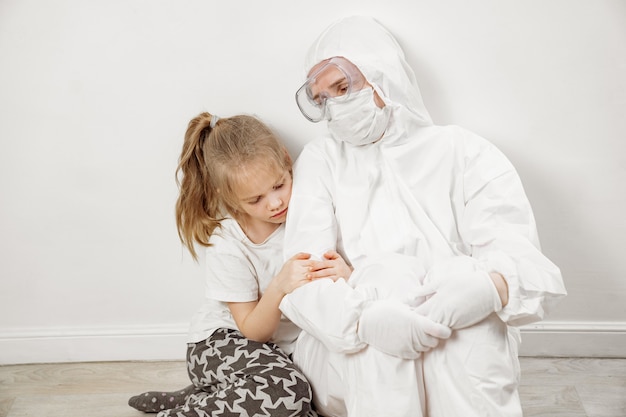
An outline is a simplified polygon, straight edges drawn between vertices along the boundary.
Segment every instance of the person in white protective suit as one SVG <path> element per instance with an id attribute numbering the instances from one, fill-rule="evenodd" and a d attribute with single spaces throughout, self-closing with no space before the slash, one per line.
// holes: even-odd
<path id="1" fill-rule="evenodd" d="M 519 325 L 541 320 L 566 292 L 559 269 L 541 253 L 532 211 L 515 168 L 495 146 L 476 134 L 456 126 L 435 126 L 426 110 L 413 73 L 398 43 L 384 27 L 370 17 L 348 17 L 333 24 L 320 35 L 309 51 L 305 65 L 307 80 L 295 96 L 302 113 L 313 122 L 327 120 L 329 135 L 306 144 L 295 165 L 292 198 L 286 226 L 285 257 L 304 251 L 321 260 L 327 250 L 335 249 L 355 268 L 351 276 L 335 281 L 320 279 L 301 287 L 282 299 L 280 308 L 285 315 L 304 330 L 297 341 L 294 358 L 311 382 L 318 411 L 325 416 L 501 417 L 522 415 L 518 392 L 519 371 L 518 364 Z"/>

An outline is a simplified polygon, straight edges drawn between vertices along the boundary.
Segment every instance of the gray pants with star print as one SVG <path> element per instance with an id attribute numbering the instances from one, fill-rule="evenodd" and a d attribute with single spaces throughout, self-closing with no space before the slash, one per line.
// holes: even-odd
<path id="1" fill-rule="evenodd" d="M 219 329 L 203 342 L 188 344 L 187 359 L 188 372 L 195 389 L 187 398 L 185 404 L 172 409 L 160 411 L 157 417 L 182 417 L 215 416 L 230 417 L 251 416 L 294 417 L 298 416 L 311 417 L 319 416 L 311 409 L 312 393 L 308 381 L 287 355 L 272 343 L 261 343 L 252 341 L 244 337 L 240 332 L 229 329 Z"/>

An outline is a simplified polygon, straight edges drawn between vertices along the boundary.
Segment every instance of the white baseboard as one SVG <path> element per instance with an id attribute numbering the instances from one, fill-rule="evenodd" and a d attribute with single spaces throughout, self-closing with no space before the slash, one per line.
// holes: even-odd
<path id="1" fill-rule="evenodd" d="M 30 329 L 18 331 L 0 331 L 0 364 L 43 363 L 113 361 L 185 360 L 188 323 L 178 325 L 148 326 L 105 327 L 88 329 L 84 328 L 64 328 Z"/>
<path id="2" fill-rule="evenodd" d="M 521 327 L 522 337 L 522 343 L 520 349 L 520 356 L 578 357 L 626 358 L 626 322 L 555 322 L 545 321 Z"/>
<path id="3" fill-rule="evenodd" d="M 133 326 L 95 329 L 75 328 L 29 329 L 18 331 L 0 331 L 0 364 L 77 362 L 112 361 L 185 360 L 187 324 L 158 326 Z M 626 322 L 545 322 L 522 327 L 522 343 L 519 356 L 588 357 L 615 357 L 626 358 Z"/>

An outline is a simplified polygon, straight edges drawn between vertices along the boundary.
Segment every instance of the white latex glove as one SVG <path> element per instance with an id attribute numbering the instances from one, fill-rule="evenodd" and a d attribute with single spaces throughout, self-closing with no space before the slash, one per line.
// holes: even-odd
<path id="1" fill-rule="evenodd" d="M 416 312 L 425 316 L 436 322 L 454 329 L 459 329 L 471 326 L 483 320 L 492 313 L 498 311 L 502 308 L 501 299 L 489 274 L 484 271 L 473 271 L 469 272 L 452 274 L 436 281 L 424 283 L 421 289 L 422 295 L 433 294 L 422 304 L 416 308 Z"/>
<path id="2" fill-rule="evenodd" d="M 369 345 L 384 353 L 405 359 L 417 359 L 421 353 L 436 347 L 441 339 L 447 339 L 451 334 L 451 329 L 417 313 L 407 305 L 390 300 L 377 300 L 363 310 L 359 319 L 358 338 Z"/>

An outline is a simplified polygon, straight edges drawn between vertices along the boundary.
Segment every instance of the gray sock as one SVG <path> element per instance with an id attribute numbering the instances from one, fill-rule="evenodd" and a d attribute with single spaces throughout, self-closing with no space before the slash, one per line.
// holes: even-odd
<path id="1" fill-rule="evenodd" d="M 193 393 L 196 389 L 194 385 L 190 385 L 182 390 L 168 392 L 152 391 L 143 393 L 129 398 L 128 405 L 142 412 L 157 412 L 178 407 L 185 404 L 188 396 Z"/>

